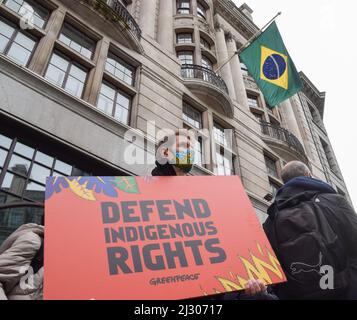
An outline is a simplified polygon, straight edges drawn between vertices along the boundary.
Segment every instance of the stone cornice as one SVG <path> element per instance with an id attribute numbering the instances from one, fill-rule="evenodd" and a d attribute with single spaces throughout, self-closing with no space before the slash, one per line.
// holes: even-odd
<path id="1" fill-rule="evenodd" d="M 235 28 L 247 39 L 251 38 L 255 34 L 259 31 L 259 28 L 248 18 L 246 16 L 231 0 L 213 0 L 215 13 L 219 14 L 226 20 Z"/>

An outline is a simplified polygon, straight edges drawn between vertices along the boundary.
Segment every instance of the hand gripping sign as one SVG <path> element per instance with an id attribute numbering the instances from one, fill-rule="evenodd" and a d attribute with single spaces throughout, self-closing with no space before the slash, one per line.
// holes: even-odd
<path id="1" fill-rule="evenodd" d="M 152 178 L 136 177 L 53 177 L 47 178 L 45 210 L 45 267 L 44 294 L 46 299 L 182 299 L 242 290 L 250 278 L 260 279 L 266 284 L 282 282 L 286 280 L 280 265 L 263 231 L 238 176 L 227 177 L 156 177 Z"/>

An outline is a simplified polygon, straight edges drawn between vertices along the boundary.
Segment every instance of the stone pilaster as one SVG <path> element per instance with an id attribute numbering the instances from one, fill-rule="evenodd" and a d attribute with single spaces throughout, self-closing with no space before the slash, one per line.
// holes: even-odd
<path id="1" fill-rule="evenodd" d="M 236 95 L 237 102 L 242 106 L 248 110 L 249 110 L 248 102 L 245 87 L 242 70 L 241 69 L 240 62 L 238 54 L 237 55 L 236 53 L 230 62 L 231 71 Z M 231 36 L 229 36 L 227 42 L 228 54 L 230 58 L 236 51 L 237 53 L 237 47 L 235 39 Z"/>
<path id="2" fill-rule="evenodd" d="M 141 0 L 140 13 L 140 27 L 144 35 L 146 35 L 145 34 L 149 36 L 153 39 L 155 39 L 156 20 L 157 16 L 157 9 L 158 1 L 156 0 Z"/>
<path id="3" fill-rule="evenodd" d="M 173 26 L 173 17 L 174 11 L 173 0 L 160 0 L 159 20 L 158 27 L 158 34 L 157 38 L 160 45 L 168 51 L 172 53 L 174 52 L 173 47 L 174 43 Z"/>
<path id="4" fill-rule="evenodd" d="M 220 70 L 222 77 L 226 84 L 228 88 L 229 94 L 232 100 L 236 100 L 236 96 L 231 69 L 229 63 L 226 63 L 228 61 L 229 57 L 225 38 L 225 34 L 223 29 L 221 25 L 217 22 L 215 25 L 215 33 L 217 50 L 218 62 L 218 66 L 222 66 L 226 62 L 225 66 Z"/>
<path id="5" fill-rule="evenodd" d="M 43 75 L 49 60 L 51 56 L 49 53 L 53 51 L 54 45 L 57 39 L 62 28 L 63 23 L 65 18 L 65 12 L 60 9 L 53 12 L 48 22 L 47 27 L 47 34 L 40 41 L 37 49 L 30 65 L 29 68 L 38 74 Z"/>

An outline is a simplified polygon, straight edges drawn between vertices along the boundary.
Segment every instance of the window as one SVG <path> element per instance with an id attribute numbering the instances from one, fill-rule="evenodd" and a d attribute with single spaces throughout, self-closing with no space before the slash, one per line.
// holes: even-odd
<path id="1" fill-rule="evenodd" d="M 198 137 L 198 138 L 195 142 L 194 146 L 195 156 L 195 160 L 194 162 L 196 165 L 203 166 L 203 142 L 202 137 Z"/>
<path id="2" fill-rule="evenodd" d="M 222 145 L 223 146 L 228 147 L 230 144 L 227 142 L 229 141 L 227 135 L 226 135 L 228 130 L 225 129 L 217 123 L 215 121 L 214 125 L 214 129 L 213 127 L 215 141 Z"/>
<path id="3" fill-rule="evenodd" d="M 0 52 L 7 56 L 13 60 L 17 63 L 23 66 L 27 66 L 33 52 L 36 44 L 36 40 L 32 37 L 28 35 L 24 32 L 19 30 L 19 28 L 12 25 L 4 21 L 0 20 Z"/>
<path id="4" fill-rule="evenodd" d="M 15 138 L 10 138 L 0 133 L 0 170 L 5 174 L 0 179 L 0 205 L 17 202 L 32 202 L 42 204 L 45 198 L 45 184 L 47 176 L 77 176 L 78 171 L 82 177 L 90 174 L 80 170 L 68 163 L 66 163 L 38 148 L 32 147 Z M 14 231 L 23 224 L 32 223 L 41 224 L 43 215 L 43 207 L 39 206 L 37 207 L 24 205 L 24 206 L 13 208 L 4 208 L 0 209 L 0 244 Z M 5 156 L 6 161 L 3 161 Z"/>
<path id="5" fill-rule="evenodd" d="M 129 122 L 129 112 L 131 105 L 131 98 L 124 93 L 120 90 L 108 84 L 103 82 L 102 85 L 97 105 L 99 109 L 123 123 L 128 124 Z"/>
<path id="6" fill-rule="evenodd" d="M 218 147 L 216 151 L 216 166 L 215 173 L 219 176 L 227 176 L 234 175 L 234 170 L 232 158 L 231 154 L 229 153 L 226 155 L 224 155 L 224 149 Z"/>
<path id="7" fill-rule="evenodd" d="M 177 44 L 189 44 L 193 42 L 193 40 L 192 33 L 178 33 L 177 36 Z"/>
<path id="8" fill-rule="evenodd" d="M 323 140 L 320 138 L 321 143 L 325 156 L 326 159 L 329 166 L 331 170 L 335 172 L 335 166 L 334 157 L 331 150 L 329 145 Z"/>
<path id="9" fill-rule="evenodd" d="M 126 63 L 121 59 L 115 55 L 111 53 L 108 56 L 106 63 L 105 69 L 111 74 L 117 78 L 123 81 L 129 85 L 132 86 L 134 85 L 135 72 L 135 68 L 132 66 Z"/>
<path id="10" fill-rule="evenodd" d="M 314 107 L 309 104 L 308 103 L 309 110 L 312 118 L 315 123 L 318 124 L 320 123 L 320 118 L 317 111 L 314 108 Z"/>
<path id="11" fill-rule="evenodd" d="M 240 63 L 242 72 L 243 75 L 248 76 L 249 75 L 248 70 L 245 64 L 244 63 Z"/>
<path id="12" fill-rule="evenodd" d="M 211 50 L 211 46 L 209 42 L 202 37 L 200 39 L 200 44 L 205 48 L 209 50 Z"/>
<path id="13" fill-rule="evenodd" d="M 268 175 L 272 176 L 276 178 L 278 178 L 278 173 L 276 160 L 273 159 L 267 155 L 264 155 L 265 162 L 267 170 Z"/>
<path id="14" fill-rule="evenodd" d="M 1 170 L 6 172 L 0 186 L 1 202 L 7 202 L 8 199 L 19 200 L 23 199 L 30 201 L 42 202 L 44 198 L 45 185 L 47 176 L 71 176 L 74 172 L 74 167 L 36 148 L 31 147 L 15 139 L 11 139 L 5 136 L 0 134 L 0 164 Z M 3 161 L 6 157 L 7 162 Z"/>
<path id="15" fill-rule="evenodd" d="M 249 94 L 247 96 L 248 101 L 248 105 L 251 107 L 255 108 L 259 108 L 260 107 L 258 102 L 258 98 L 256 96 Z"/>
<path id="16" fill-rule="evenodd" d="M 212 63 L 207 57 L 203 56 L 202 57 L 202 67 L 204 67 L 211 70 L 213 69 L 213 65 Z"/>
<path id="17" fill-rule="evenodd" d="M 180 51 L 182 52 L 178 52 L 178 57 L 183 65 L 186 64 L 193 64 L 193 52 L 189 51 Z"/>
<path id="18" fill-rule="evenodd" d="M 49 11 L 33 1 L 27 0 L 5 0 L 5 6 L 12 10 L 16 13 L 23 17 L 30 17 L 30 23 L 40 28 L 44 28 L 49 16 Z"/>
<path id="19" fill-rule="evenodd" d="M 270 191 L 273 196 L 277 196 L 276 195 L 278 191 L 281 187 L 281 186 L 271 180 L 269 180 L 270 187 Z"/>
<path id="20" fill-rule="evenodd" d="M 84 86 L 86 81 L 88 70 L 66 57 L 55 52 L 52 56 L 45 76 L 46 79 L 59 86 L 71 94 L 79 98 L 81 98 L 83 94 Z"/>
<path id="21" fill-rule="evenodd" d="M 261 113 L 252 112 L 253 116 L 254 115 L 258 122 L 263 122 L 263 114 Z"/>
<path id="22" fill-rule="evenodd" d="M 199 1 L 197 4 L 197 15 L 202 18 L 206 20 L 206 9 Z"/>
<path id="23" fill-rule="evenodd" d="M 66 23 L 63 28 L 59 38 L 60 41 L 79 53 L 86 58 L 91 59 L 95 48 L 95 42 L 83 33 L 77 30 L 72 26 Z"/>
<path id="24" fill-rule="evenodd" d="M 196 129 L 201 129 L 202 127 L 202 113 L 200 112 L 190 105 L 186 103 L 184 103 L 183 106 L 183 119 L 190 125 Z"/>
<path id="25" fill-rule="evenodd" d="M 190 0 L 177 0 L 177 13 L 180 14 L 190 14 Z"/>

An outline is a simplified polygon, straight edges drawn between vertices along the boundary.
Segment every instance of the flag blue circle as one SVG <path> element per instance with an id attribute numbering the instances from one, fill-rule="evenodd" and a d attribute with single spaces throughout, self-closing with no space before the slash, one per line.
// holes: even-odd
<path id="1" fill-rule="evenodd" d="M 276 80 L 280 78 L 284 73 L 286 71 L 287 65 L 285 60 L 281 55 L 277 54 L 273 54 L 269 56 L 268 56 L 264 62 L 263 66 L 263 70 L 262 70 L 265 77 L 270 80 Z"/>

